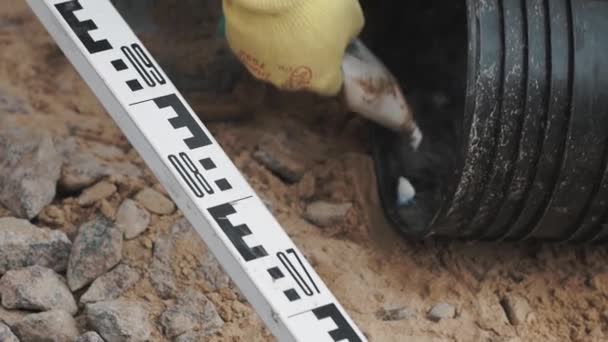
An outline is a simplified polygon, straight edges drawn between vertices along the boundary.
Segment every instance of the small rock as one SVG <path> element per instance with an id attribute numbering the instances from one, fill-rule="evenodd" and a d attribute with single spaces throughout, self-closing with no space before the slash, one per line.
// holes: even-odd
<path id="1" fill-rule="evenodd" d="M 407 319 L 413 316 L 413 312 L 404 307 L 400 308 L 392 309 L 383 309 L 377 312 L 376 316 L 381 320 L 386 321 L 397 321 Z"/>
<path id="2" fill-rule="evenodd" d="M 319 201 L 310 204 L 306 209 L 305 218 L 311 222 L 322 227 L 325 227 L 342 222 L 352 207 L 352 203 L 339 204 L 335 204 Z"/>
<path id="3" fill-rule="evenodd" d="M 62 278 L 57 274 L 53 270 L 39 266 L 32 266 L 24 269 L 9 271 L 0 279 L 0 294 L 2 298 L 2 305 L 8 309 L 20 309 L 40 311 L 62 310 L 74 315 L 77 311 L 77 305 L 70 291 Z"/>
<path id="4" fill-rule="evenodd" d="M 94 141 L 87 141 L 87 145 L 86 149 L 94 155 L 102 159 L 107 161 L 125 159 L 125 154 L 122 150 L 117 147 L 112 145 L 108 145 Z"/>
<path id="5" fill-rule="evenodd" d="M 116 148 L 97 143 L 90 146 L 82 146 L 73 138 L 69 138 L 59 142 L 58 150 L 59 149 L 64 161 L 64 165 L 59 183 L 62 188 L 68 191 L 78 191 L 94 184 L 103 178 L 109 176 L 117 177 L 120 176 L 125 176 L 133 178 L 138 178 L 142 176 L 142 171 L 135 165 L 127 161 L 120 161 L 120 158 L 124 158 L 124 154 Z M 110 158 L 114 160 L 105 160 L 105 158 Z"/>
<path id="6" fill-rule="evenodd" d="M 124 341 L 139 342 L 147 341 L 151 334 L 152 328 L 149 320 L 148 313 L 141 304 L 135 301 L 125 300 L 113 300 L 115 301 L 100 302 L 86 305 L 86 314 L 89 325 L 102 336 L 106 342 L 120 342 Z"/>
<path id="7" fill-rule="evenodd" d="M 204 336 L 213 334 L 222 327 L 224 323 L 212 302 L 203 294 L 189 287 L 178 300 L 177 304 L 164 311 L 160 318 L 160 322 L 163 327 L 166 336 L 172 338 L 192 330 L 198 330 L 199 334 Z"/>
<path id="8" fill-rule="evenodd" d="M 89 332 L 88 332 L 78 337 L 75 342 L 104 342 L 104 341 L 100 335 L 95 332 L 91 332 L 93 331 Z"/>
<path id="9" fill-rule="evenodd" d="M 60 176 L 62 162 L 59 154 L 55 148 L 53 141 L 48 134 L 41 135 L 35 132 L 15 127 L 9 127 L 0 131 L 0 202 L 17 216 L 23 218 L 31 219 L 37 216 L 43 208 L 51 203 L 56 193 L 56 186 Z"/>
<path id="10" fill-rule="evenodd" d="M 169 215 L 173 213 L 176 209 L 176 208 L 173 202 L 163 195 L 156 191 L 151 188 L 146 188 L 137 194 L 135 198 L 138 202 L 148 210 L 153 213 L 160 215 Z"/>
<path id="11" fill-rule="evenodd" d="M 17 338 L 12 332 L 9 327 L 2 323 L 0 323 L 0 341 L 5 342 L 20 342 Z"/>
<path id="12" fill-rule="evenodd" d="M 56 271 L 60 272 L 66 270 L 69 256 L 72 245 L 67 236 L 62 232 L 45 228 L 39 228 L 31 224 L 27 221 L 14 218 L 0 218 L 0 275 L 11 269 L 16 269 L 34 265 L 38 265 L 51 268 Z"/>
<path id="13" fill-rule="evenodd" d="M 107 219 L 100 217 L 80 227 L 79 232 L 74 242 L 69 260 L 67 272 L 67 278 L 69 287 L 73 291 L 80 289 L 100 276 L 119 263 L 122 257 L 122 247 L 123 241 L 122 232 Z"/>
<path id="14" fill-rule="evenodd" d="M 299 157 L 301 153 L 296 153 L 296 149 L 284 133 L 277 136 L 273 135 L 263 135 L 253 155 L 254 159 L 266 167 L 271 171 L 289 183 L 295 183 L 299 181 L 307 170 L 307 161 Z"/>
<path id="15" fill-rule="evenodd" d="M 141 241 L 141 243 L 144 247 L 145 248 L 149 250 L 153 248 L 153 244 L 154 245 L 152 240 L 146 237 L 144 237 Z"/>
<path id="16" fill-rule="evenodd" d="M 80 302 L 85 303 L 90 303 L 115 299 L 128 290 L 139 281 L 140 277 L 139 273 L 134 269 L 126 265 L 119 265 L 111 271 L 96 279 L 85 293 L 80 297 Z"/>
<path id="17" fill-rule="evenodd" d="M 431 321 L 438 322 L 443 319 L 449 319 L 454 318 L 456 314 L 456 310 L 455 306 L 447 303 L 441 303 L 436 305 L 432 308 L 428 314 L 428 317 Z"/>
<path id="18" fill-rule="evenodd" d="M 306 173 L 299 182 L 297 186 L 297 190 L 300 197 L 305 200 L 311 199 L 315 195 L 316 191 L 316 177 L 311 173 Z"/>
<path id="19" fill-rule="evenodd" d="M 517 294 L 513 294 L 504 297 L 500 302 L 505 312 L 510 323 L 515 326 L 525 322 L 532 310 L 527 299 Z"/>
<path id="20" fill-rule="evenodd" d="M 177 290 L 177 286 L 175 281 L 175 277 L 172 270 L 171 265 L 167 262 L 154 258 L 150 266 L 149 276 L 151 284 L 154 288 L 160 298 L 166 299 L 172 297 Z"/>
<path id="21" fill-rule="evenodd" d="M 71 315 L 67 312 L 58 310 L 28 315 L 21 321 L 16 323 L 13 329 L 14 333 L 18 336 L 21 341 L 26 342 L 30 341 L 37 342 L 61 342 L 72 341 L 76 339 L 78 335 L 77 323 Z"/>
<path id="22" fill-rule="evenodd" d="M 109 197 L 117 191 L 117 187 L 113 184 L 108 182 L 102 181 L 87 189 L 78 197 L 78 204 L 84 207 L 89 206 L 100 200 L 105 199 Z"/>
<path id="23" fill-rule="evenodd" d="M 146 230 L 150 222 L 150 215 L 148 211 L 138 206 L 137 202 L 130 199 L 125 199 L 122 203 L 119 208 L 116 215 L 116 224 L 124 233 L 124 237 L 127 239 L 132 239 L 136 237 Z"/>
<path id="24" fill-rule="evenodd" d="M 110 220 L 114 220 L 115 216 L 116 209 L 112 206 L 108 200 L 104 199 L 102 199 L 99 203 L 99 213 L 106 218 Z"/>
<path id="25" fill-rule="evenodd" d="M 63 210 L 55 205 L 51 205 L 46 207 L 40 214 L 39 219 L 43 224 L 55 226 L 61 226 L 65 224 L 65 214 Z"/>

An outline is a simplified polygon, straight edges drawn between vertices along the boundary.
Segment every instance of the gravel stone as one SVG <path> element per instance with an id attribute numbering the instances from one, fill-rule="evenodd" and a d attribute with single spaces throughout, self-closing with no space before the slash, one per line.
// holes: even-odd
<path id="1" fill-rule="evenodd" d="M 125 156 L 121 151 L 114 147 L 97 143 L 94 144 L 88 143 L 89 147 L 83 147 L 73 138 L 69 138 L 59 142 L 58 148 L 64 161 L 64 164 L 59 182 L 60 186 L 68 191 L 79 191 L 94 184 L 103 178 L 109 176 L 125 176 L 133 178 L 138 178 L 142 176 L 142 170 L 130 162 L 122 160 Z"/>
<path id="2" fill-rule="evenodd" d="M 60 342 L 73 341 L 77 338 L 78 334 L 77 324 L 73 317 L 67 312 L 58 310 L 32 314 L 27 316 L 22 320 L 16 323 L 13 330 L 22 342 Z"/>
<path id="3" fill-rule="evenodd" d="M 414 315 L 408 308 L 402 307 L 403 308 L 387 309 L 383 309 L 377 312 L 376 316 L 381 320 L 386 321 L 398 321 L 408 319 Z"/>
<path id="4" fill-rule="evenodd" d="M 100 302 L 86 305 L 86 315 L 90 326 L 101 335 L 106 342 L 121 342 L 125 341 L 136 342 L 143 342 L 148 340 L 151 334 L 152 328 L 149 319 L 147 310 L 138 302 L 129 300 L 113 300 L 115 301 Z"/>
<path id="5" fill-rule="evenodd" d="M 90 303 L 115 299 L 120 296 L 138 282 L 140 278 L 139 273 L 134 269 L 126 265 L 118 265 L 116 268 L 96 279 L 85 293 L 81 296 L 80 301 L 82 303 Z"/>
<path id="6" fill-rule="evenodd" d="M 80 289 L 105 273 L 119 263 L 122 257 L 122 247 L 123 241 L 122 232 L 107 219 L 103 217 L 99 217 L 94 220 L 85 224 L 79 228 L 79 232 L 74 242 L 69 260 L 67 275 L 68 284 L 72 292 Z"/>
<path id="7" fill-rule="evenodd" d="M 527 299 L 517 294 L 512 294 L 514 295 L 509 295 L 502 298 L 501 303 L 509 321 L 512 325 L 516 326 L 526 322 L 528 316 L 532 311 L 532 310 Z"/>
<path id="8" fill-rule="evenodd" d="M 75 342 L 105 342 L 100 335 L 95 332 L 88 332 L 78 337 Z"/>
<path id="9" fill-rule="evenodd" d="M 49 134 L 40 134 L 21 128 L 10 126 L 0 130 L 0 202 L 17 216 L 21 218 L 31 219 L 37 216 L 43 208 L 51 203 L 55 196 L 57 183 L 60 176 L 62 162 L 59 154 L 55 148 L 53 141 Z"/>
<path id="10" fill-rule="evenodd" d="M 323 227 L 325 227 L 342 222 L 348 213 L 352 208 L 352 203 L 338 204 L 334 204 L 321 201 L 320 201 L 309 204 L 306 209 L 305 218 L 314 224 Z"/>
<path id="11" fill-rule="evenodd" d="M 36 227 L 25 220 L 10 218 L 0 218 L 0 275 L 9 270 L 21 268 L 34 265 L 38 265 L 51 268 L 56 271 L 61 272 L 66 270 L 69 256 L 72 244 L 66 235 L 60 231 Z"/>
<path id="12" fill-rule="evenodd" d="M 109 182 L 102 181 L 87 189 L 78 197 L 78 205 L 85 207 L 93 205 L 96 202 L 109 197 L 117 191 L 117 187 L 113 184 Z"/>
<path id="13" fill-rule="evenodd" d="M 174 213 L 176 209 L 175 204 L 165 196 L 155 190 L 151 188 L 146 188 L 137 194 L 135 198 L 141 205 L 151 212 L 160 215 L 169 215 Z"/>
<path id="14" fill-rule="evenodd" d="M 41 311 L 62 310 L 74 315 L 77 311 L 77 306 L 75 301 L 63 278 L 50 269 L 39 266 L 32 266 L 24 269 L 8 271 L 0 280 L 0 294 L 2 298 L 2 305 L 8 309 L 19 309 Z"/>
<path id="15" fill-rule="evenodd" d="M 302 154 L 295 152 L 296 148 L 284 134 L 279 134 L 278 136 L 272 135 L 265 135 L 261 138 L 256 150 L 253 154 L 254 159 L 266 167 L 271 171 L 289 183 L 295 183 L 299 181 L 305 173 L 307 169 L 307 160 L 299 157 Z"/>
<path id="16" fill-rule="evenodd" d="M 151 264 L 149 273 L 150 281 L 155 290 L 160 298 L 165 299 L 173 297 L 177 290 L 177 286 L 175 281 L 175 277 L 170 264 L 162 261 L 158 259 L 154 258 Z"/>
<path id="17" fill-rule="evenodd" d="M 443 319 L 449 319 L 454 318 L 456 314 L 456 310 L 455 306 L 447 303 L 439 303 L 432 308 L 428 314 L 428 318 L 434 322 L 438 322 Z"/>
<path id="18" fill-rule="evenodd" d="M 151 215 L 146 209 L 142 208 L 134 201 L 130 199 L 125 199 L 122 203 L 119 208 L 116 215 L 116 225 L 123 231 L 125 239 L 132 239 L 138 236 L 146 230 L 150 222 Z"/>
<path id="19" fill-rule="evenodd" d="M 189 288 L 178 299 L 177 304 L 164 311 L 160 318 L 160 322 L 167 337 L 173 338 L 192 330 L 197 330 L 200 334 L 204 336 L 213 334 L 222 327 L 224 323 L 212 302 L 203 294 L 193 289 Z"/>
<path id="20" fill-rule="evenodd" d="M 0 341 L 5 342 L 20 342 L 7 325 L 0 323 Z"/>

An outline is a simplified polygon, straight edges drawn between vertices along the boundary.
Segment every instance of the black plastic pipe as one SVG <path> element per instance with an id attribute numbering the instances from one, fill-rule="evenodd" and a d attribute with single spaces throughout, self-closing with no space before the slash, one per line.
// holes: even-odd
<path id="1" fill-rule="evenodd" d="M 422 238 L 433 235 L 442 237 L 484 240 L 509 240 L 536 239 L 558 241 L 608 241 L 608 0 L 467 0 L 468 44 L 463 116 L 457 123 L 461 126 L 450 144 L 434 142 L 433 125 L 429 123 L 420 151 L 412 151 L 402 142 L 407 140 L 377 126 L 373 129 L 374 152 L 380 192 L 384 208 L 390 220 L 409 237 Z M 398 207 L 396 199 L 397 180 L 401 176 L 406 177 L 417 191 L 414 203 L 407 207 Z M 417 111 L 417 119 L 426 114 Z"/>

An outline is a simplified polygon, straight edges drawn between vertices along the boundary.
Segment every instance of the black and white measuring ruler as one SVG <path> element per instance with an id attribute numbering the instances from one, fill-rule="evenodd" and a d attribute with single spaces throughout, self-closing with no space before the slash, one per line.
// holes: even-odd
<path id="1" fill-rule="evenodd" d="M 30 6 L 132 144 L 138 151 L 227 272 L 279 341 L 327 342 L 358 342 L 367 340 L 249 185 L 114 7 L 109 0 L 27 0 Z"/>

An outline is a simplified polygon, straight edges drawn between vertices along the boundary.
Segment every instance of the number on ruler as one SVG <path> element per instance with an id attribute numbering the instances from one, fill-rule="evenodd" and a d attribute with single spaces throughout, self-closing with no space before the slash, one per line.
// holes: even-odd
<path id="1" fill-rule="evenodd" d="M 169 155 L 168 158 L 170 162 L 184 181 L 192 191 L 196 197 L 201 198 L 205 196 L 205 192 L 210 195 L 214 193 L 214 191 L 208 182 L 187 154 L 183 152 L 179 153 L 179 158 L 173 154 Z"/>
<path id="2" fill-rule="evenodd" d="M 291 276 L 295 281 L 303 292 L 308 296 L 313 296 L 315 291 L 320 294 L 320 292 L 317 286 L 294 249 L 288 249 L 286 254 L 283 252 L 278 252 L 277 256 L 283 265 L 288 271 Z M 287 254 L 293 255 L 298 264 L 302 271 L 306 274 L 307 280 L 301 274 L 296 267 L 289 258 Z M 312 287 L 314 287 L 314 292 Z"/>
<path id="3" fill-rule="evenodd" d="M 144 81 L 149 87 L 154 87 L 158 84 L 163 85 L 167 83 L 165 79 L 145 52 L 138 44 L 134 43 L 131 47 L 125 46 L 121 47 L 122 52 Z"/>

